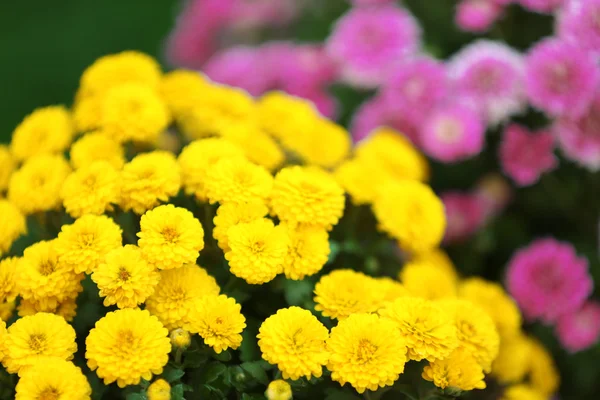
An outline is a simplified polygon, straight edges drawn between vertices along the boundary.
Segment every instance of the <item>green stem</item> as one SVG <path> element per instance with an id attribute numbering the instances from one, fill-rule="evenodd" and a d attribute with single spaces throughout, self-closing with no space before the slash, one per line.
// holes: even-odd
<path id="1" fill-rule="evenodd" d="M 180 365 L 182 364 L 182 360 L 183 350 L 184 349 L 178 348 L 175 353 L 175 360 L 176 364 Z"/>

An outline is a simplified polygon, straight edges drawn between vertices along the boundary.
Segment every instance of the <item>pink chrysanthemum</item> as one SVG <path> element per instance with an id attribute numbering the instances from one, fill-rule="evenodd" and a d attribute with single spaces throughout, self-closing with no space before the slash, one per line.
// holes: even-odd
<path id="1" fill-rule="evenodd" d="M 269 60 L 272 68 L 274 67 L 277 72 L 280 83 L 284 90 L 296 92 L 303 91 L 314 91 L 318 88 L 322 88 L 333 82 L 337 77 L 338 71 L 337 66 L 322 47 L 317 45 L 291 45 L 285 50 L 281 50 L 273 55 Z"/>
<path id="2" fill-rule="evenodd" d="M 502 142 L 499 148 L 499 156 L 502 168 L 506 175 L 510 177 L 520 186 L 528 186 L 536 183 L 542 174 L 556 168 L 558 161 L 553 152 L 554 148 L 554 137 L 550 132 L 542 131 L 533 133 L 528 131 L 525 127 L 515 124 L 511 124 L 505 129 Z"/>
<path id="3" fill-rule="evenodd" d="M 485 205 L 482 198 L 474 194 L 458 192 L 448 192 L 441 195 L 441 200 L 443 201 L 446 214 L 447 226 L 444 238 L 444 243 L 455 243 L 464 241 L 470 237 L 481 228 L 485 221 Z"/>
<path id="4" fill-rule="evenodd" d="M 247 30 L 256 29 L 265 26 L 282 25 L 293 19 L 299 10 L 298 3 L 294 0 L 263 0 L 259 1 L 235 0 L 234 2 L 231 21 L 232 27 L 238 30 Z M 207 1 L 205 0 L 196 0 L 199 1 Z"/>
<path id="5" fill-rule="evenodd" d="M 567 115 L 573 117 L 578 117 L 585 113 L 593 100 L 600 78 L 600 72 L 591 54 L 573 44 L 557 39 L 545 39 L 531 49 L 526 59 L 526 86 L 527 94 L 532 105 L 552 115 Z"/>
<path id="6" fill-rule="evenodd" d="M 544 238 L 532 242 L 529 246 L 518 251 L 514 254 L 509 263 L 507 273 L 507 285 L 510 293 L 519 305 L 525 317 L 530 320 L 539 319 L 547 323 L 552 323 L 562 316 L 576 311 L 584 302 L 591 292 L 593 287 L 593 282 L 588 272 L 588 261 L 582 257 L 578 257 L 573 246 L 568 243 L 558 241 L 552 238 Z"/>
<path id="7" fill-rule="evenodd" d="M 431 113 L 425 122 L 420 133 L 420 142 L 423 149 L 428 155 L 442 162 L 457 162 L 474 156 L 480 153 L 484 144 L 485 125 L 477 112 L 471 107 L 458 103 L 451 103 L 439 107 Z"/>
<path id="8" fill-rule="evenodd" d="M 390 6 L 353 8 L 338 20 L 326 44 L 326 52 L 340 65 L 342 78 L 346 81 L 357 86 L 372 87 L 379 85 L 382 81 L 406 56 L 415 52 L 419 45 L 420 29 L 413 16 L 400 7 Z"/>
<path id="9" fill-rule="evenodd" d="M 540 13 L 550 13 L 559 9 L 565 2 L 565 0 L 517 0 L 518 3 L 525 8 L 531 11 L 534 11 Z"/>
<path id="10" fill-rule="evenodd" d="M 495 0 L 462 0 L 457 7 L 455 18 L 455 22 L 458 27 L 465 31 L 480 33 L 487 31 L 492 26 L 502 13 L 503 9 Z"/>
<path id="11" fill-rule="evenodd" d="M 600 0 L 569 0 L 559 14 L 558 25 L 559 36 L 578 45 L 580 47 L 596 53 L 600 53 Z"/>
<path id="12" fill-rule="evenodd" d="M 464 48 L 449 61 L 448 73 L 458 96 L 464 98 L 478 107 L 489 123 L 494 125 L 507 119 L 512 116 L 525 110 L 526 106 L 526 97 L 523 89 L 524 75 L 524 63 L 521 54 L 501 43 L 487 40 L 478 40 Z"/>
<path id="13" fill-rule="evenodd" d="M 562 316 L 558 321 L 556 327 L 556 333 L 560 341 L 564 348 L 573 353 L 587 349 L 599 341 L 600 337 L 600 303 L 593 301 L 588 301 L 578 311 Z"/>

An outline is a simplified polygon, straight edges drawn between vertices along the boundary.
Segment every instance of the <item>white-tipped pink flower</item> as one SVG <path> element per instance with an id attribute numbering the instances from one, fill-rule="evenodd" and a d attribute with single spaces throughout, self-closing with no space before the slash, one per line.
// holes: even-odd
<path id="1" fill-rule="evenodd" d="M 455 22 L 458 27 L 465 31 L 480 33 L 487 31 L 501 15 L 504 8 L 494 0 L 462 0 L 457 6 L 455 18 Z"/>
<path id="2" fill-rule="evenodd" d="M 581 47 L 594 52 L 598 56 L 600 53 L 600 0 L 569 0 L 559 14 L 558 19 L 558 27 L 559 35 L 566 40 L 571 41 Z"/>

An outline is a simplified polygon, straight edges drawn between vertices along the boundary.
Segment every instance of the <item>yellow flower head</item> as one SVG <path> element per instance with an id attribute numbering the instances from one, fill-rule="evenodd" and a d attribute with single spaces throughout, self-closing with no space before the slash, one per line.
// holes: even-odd
<path id="1" fill-rule="evenodd" d="M 96 131 L 85 135 L 71 146 L 70 153 L 70 157 L 71 163 L 74 169 L 79 169 L 88 166 L 97 161 L 103 161 L 107 162 L 115 169 L 120 170 L 125 163 L 125 159 L 124 150 L 121 144 L 101 131 Z"/>
<path id="2" fill-rule="evenodd" d="M 180 328 L 176 328 L 170 332 L 170 338 L 173 349 L 180 349 L 184 350 L 190 346 L 191 342 L 191 337 L 190 333 Z"/>
<path id="3" fill-rule="evenodd" d="M 404 286 L 412 296 L 419 297 L 431 300 L 456 296 L 456 278 L 454 274 L 449 274 L 444 270 L 438 267 L 433 266 L 427 263 L 413 261 L 404 265 L 399 275 L 399 279 L 401 280 Z"/>
<path id="4" fill-rule="evenodd" d="M 269 384 L 265 393 L 265 397 L 269 400 L 292 400 L 292 389 L 289 383 L 283 380 L 279 379 L 280 380 L 271 381 Z"/>
<path id="5" fill-rule="evenodd" d="M 207 295 L 219 295 L 220 289 L 214 278 L 207 273 L 206 270 L 196 265 L 190 264 L 176 269 L 160 271 L 160 284 L 156 286 L 155 291 L 146 301 L 146 308 L 162 322 L 164 326 L 171 330 L 183 327 L 185 321 L 194 305 L 195 300 Z"/>
<path id="6" fill-rule="evenodd" d="M 442 239 L 446 228 L 446 220 L 443 203 L 428 186 L 417 181 L 410 181 L 406 180 L 389 183 L 382 187 L 373 205 L 373 210 L 379 224 L 380 229 L 398 240 L 401 248 L 413 253 L 418 253 L 428 251 L 438 246 Z"/>
<path id="7" fill-rule="evenodd" d="M 547 400 L 548 396 L 545 395 L 534 388 L 528 385 L 522 384 L 507 387 L 499 400 Z"/>
<path id="8" fill-rule="evenodd" d="M 560 384 L 560 377 L 556 366 L 549 352 L 535 339 L 529 338 L 530 352 L 529 375 L 530 384 L 534 389 L 547 397 L 550 397 L 557 391 Z"/>
<path id="9" fill-rule="evenodd" d="M 137 385 L 142 378 L 148 381 L 152 380 L 152 375 L 160 375 L 168 361 L 171 347 L 167 329 L 160 323 L 158 319 L 145 310 L 133 309 L 123 309 L 107 313 L 102 319 L 98 320 L 86 339 L 86 357 L 88 367 L 98 375 L 107 385 L 116 381 L 119 387 L 123 388 L 128 385 Z M 127 364 L 127 368 L 122 367 Z"/>
<path id="10" fill-rule="evenodd" d="M 385 184 L 388 180 L 378 168 L 357 158 L 343 162 L 335 171 L 335 177 L 337 181 L 350 196 L 352 203 L 356 205 L 369 204 L 373 202 L 378 192 L 378 188 Z"/>
<path id="11" fill-rule="evenodd" d="M 14 310 L 16 306 L 16 301 L 10 301 L 8 302 L 3 302 L 5 303 L 0 302 L 0 320 L 4 321 L 8 321 L 12 316 Z"/>
<path id="12" fill-rule="evenodd" d="M 15 258 L 6 258 L 0 261 L 0 303 L 11 302 L 15 300 L 18 294 L 16 285 L 19 279 L 19 259 Z"/>
<path id="13" fill-rule="evenodd" d="M 71 322 L 76 315 L 77 307 L 76 297 L 69 297 L 59 303 L 39 302 L 29 300 L 21 299 L 18 308 L 18 315 L 21 317 L 33 315 L 41 312 L 55 314 L 64 318 L 67 322 Z"/>
<path id="14" fill-rule="evenodd" d="M 61 200 L 59 195 L 63 184 L 70 171 L 70 167 L 67 161 L 61 155 L 41 155 L 30 158 L 26 161 L 21 168 L 13 173 L 9 184 L 8 195 L 9 200 L 19 208 L 26 215 L 41 211 L 46 211 L 57 208 L 61 205 Z"/>
<path id="15" fill-rule="evenodd" d="M 158 379 L 151 384 L 148 388 L 147 393 L 148 400 L 171 400 L 171 387 L 169 383 L 163 379 Z"/>
<path id="16" fill-rule="evenodd" d="M 316 304 L 315 310 L 320 311 L 324 316 L 336 319 L 343 319 L 355 313 L 368 313 L 377 311 L 384 302 L 384 293 L 380 290 L 380 285 L 377 280 L 360 272 L 348 269 L 337 269 L 322 277 L 316 285 L 314 291 L 315 295 L 314 300 Z"/>
<path id="17" fill-rule="evenodd" d="M 176 119 L 202 101 L 203 96 L 210 84 L 201 74 L 196 71 L 184 70 L 175 70 L 164 75 L 160 83 L 159 90 L 163 99 Z"/>
<path id="18" fill-rule="evenodd" d="M 261 324 L 258 336 L 258 344 L 262 353 L 262 357 L 271 364 L 275 364 L 283 374 L 283 378 L 295 380 L 305 377 L 309 379 L 313 376 L 318 377 L 322 376 L 322 367 L 327 364 L 328 358 L 325 343 L 329 336 L 328 330 L 310 311 L 297 307 L 291 307 L 278 310 L 276 314 L 269 317 Z"/>
<path id="19" fill-rule="evenodd" d="M 77 132 L 87 132 L 95 130 L 101 127 L 102 123 L 102 119 L 103 93 L 85 97 L 83 91 L 79 90 L 76 96 L 76 100 L 73 106 L 73 122 Z"/>
<path id="20" fill-rule="evenodd" d="M 245 203 L 257 201 L 265 201 L 271 193 L 273 186 L 273 178 L 269 172 L 263 167 L 243 159 L 222 159 L 211 168 L 207 172 L 205 184 L 206 192 L 208 198 L 211 203 Z"/>
<path id="21" fill-rule="evenodd" d="M 471 356 L 467 350 L 461 349 L 457 349 L 449 356 L 442 360 L 437 360 L 430 362 L 428 366 L 425 366 L 422 375 L 423 379 L 431 381 L 438 387 L 442 389 L 450 388 L 465 391 L 469 391 L 475 389 L 483 389 L 487 387 L 484 381 L 484 374 L 481 367 L 475 359 Z"/>
<path id="22" fill-rule="evenodd" d="M 483 309 L 468 301 L 456 299 L 446 299 L 438 302 L 448 314 L 454 317 L 459 343 L 459 348 L 463 349 L 471 355 L 481 366 L 484 372 L 490 372 L 492 363 L 498 354 L 500 339 L 494 323 L 487 313 Z"/>
<path id="23" fill-rule="evenodd" d="M 305 277 L 313 275 L 320 271 L 327 262 L 330 252 L 328 232 L 323 228 L 310 225 L 297 225 L 295 226 L 287 226 L 287 232 L 290 239 L 287 256 L 284 263 L 284 273 L 288 279 L 301 280 Z"/>
<path id="24" fill-rule="evenodd" d="M 213 348 L 216 353 L 220 353 L 229 348 L 236 349 L 241 345 L 242 339 L 241 333 L 246 326 L 246 319 L 241 313 L 241 306 L 235 302 L 235 300 L 224 295 L 208 295 L 195 300 L 189 314 L 189 318 L 184 328 L 193 333 L 198 333 L 204 340 L 205 344 Z"/>
<path id="25" fill-rule="evenodd" d="M 502 384 L 516 383 L 522 381 L 529 369 L 531 348 L 529 340 L 521 332 L 510 337 L 502 338 L 500 344 L 499 353 L 492 365 L 492 374 L 497 381 Z"/>
<path id="26" fill-rule="evenodd" d="M 411 295 L 405 287 L 399 282 L 391 278 L 387 277 L 382 277 L 374 279 L 377 281 L 377 287 L 376 291 L 382 294 L 383 300 L 382 306 L 388 302 L 392 302 L 398 298 Z"/>
<path id="27" fill-rule="evenodd" d="M 452 280 L 457 281 L 458 277 L 458 274 L 454 265 L 452 261 L 446 253 L 440 248 L 436 248 L 429 251 L 413 255 L 414 256 L 410 258 L 410 262 L 413 262 L 421 264 L 426 264 L 440 269 L 445 276 L 453 276 Z"/>
<path id="28" fill-rule="evenodd" d="M 261 97 L 257 104 L 258 121 L 263 130 L 275 138 L 279 140 L 287 147 L 290 143 L 294 143 L 299 141 L 313 125 L 315 120 L 320 116 L 311 102 L 278 91 L 274 91 L 266 94 Z"/>
<path id="29" fill-rule="evenodd" d="M 395 324 L 374 314 L 355 314 L 342 321 L 331 330 L 330 336 L 326 343 L 330 356 L 327 367 L 331 372 L 331 379 L 343 385 L 348 382 L 361 394 L 367 389 L 374 391 L 381 387 L 393 385 L 403 371 L 406 360 L 406 345 L 400 336 Z"/>
<path id="30" fill-rule="evenodd" d="M 324 118 L 315 118 L 312 125 L 311 129 L 302 136 L 298 147 L 291 149 L 296 152 L 309 164 L 314 164 L 326 168 L 333 168 L 348 157 L 351 147 L 351 143 L 350 134 L 342 127 L 334 122 Z"/>
<path id="31" fill-rule="evenodd" d="M 173 154 L 165 151 L 154 151 L 149 153 L 140 154 L 124 166 L 121 176 L 121 186 L 122 188 L 120 205 L 125 211 L 132 210 L 137 214 L 142 214 L 148 210 L 153 208 L 161 202 L 166 202 L 171 197 L 176 195 L 179 191 L 181 183 L 181 179 L 179 167 Z"/>
<path id="32" fill-rule="evenodd" d="M 92 390 L 85 376 L 80 369 L 71 362 L 56 358 L 51 358 L 38 363 L 23 371 L 22 375 L 16 387 L 16 395 L 15 400 L 28 400 L 37 399 L 41 400 L 52 399 L 87 400 L 91 399 Z"/>
<path id="33" fill-rule="evenodd" d="M 214 223 L 213 236 L 218 242 L 218 246 L 225 252 L 230 251 L 228 240 L 228 232 L 231 227 L 238 224 L 251 222 L 262 218 L 268 214 L 268 207 L 262 202 L 256 201 L 254 202 L 237 204 L 235 203 L 228 203 L 220 205 L 217 210 L 216 215 L 213 220 Z"/>
<path id="34" fill-rule="evenodd" d="M 277 274 L 283 272 L 283 265 L 287 252 L 289 240 L 285 227 L 281 226 L 275 226 L 271 220 L 266 218 L 261 218 L 248 223 L 237 224 L 228 230 L 228 238 L 229 250 L 225 254 L 225 258 L 229 263 L 231 273 L 251 284 L 262 284 L 273 280 Z"/>
<path id="35" fill-rule="evenodd" d="M 4 361 L 4 365 L 9 373 L 20 373 L 27 367 L 38 363 L 45 364 L 49 359 L 56 357 L 65 360 L 71 360 L 78 347 L 75 341 L 75 331 L 62 317 L 48 313 L 38 313 L 32 316 L 27 316 L 19 319 L 9 327 L 5 345 L 6 353 Z"/>
<path id="36" fill-rule="evenodd" d="M 343 214 L 345 202 L 344 191 L 331 174 L 317 168 L 295 166 L 284 168 L 276 175 L 273 188 L 271 204 L 273 210 L 280 219 L 291 224 L 301 223 L 317 225 L 329 229 L 336 224 Z"/>
<path id="37" fill-rule="evenodd" d="M 449 356 L 458 345 L 457 331 L 454 323 L 453 316 L 448 314 L 441 306 L 425 299 L 410 297 L 402 297 L 389 304 L 378 312 L 382 317 L 395 323 L 408 348 L 408 358 L 418 361 L 425 359 L 432 361 Z"/>
<path id="38" fill-rule="evenodd" d="M 275 170 L 283 164 L 286 158 L 285 154 L 274 139 L 262 130 L 257 124 L 245 122 L 243 123 L 229 124 L 222 130 L 221 135 L 228 140 L 235 144 L 243 150 L 245 155 L 251 162 L 264 167 L 270 171 Z"/>
<path id="39" fill-rule="evenodd" d="M 24 160 L 37 155 L 62 153 L 71 143 L 74 133 L 74 129 L 69 112 L 64 106 L 50 106 L 37 109 L 23 120 L 15 129 L 12 136 L 11 147 L 11 151 L 14 157 L 18 160 Z"/>
<path id="40" fill-rule="evenodd" d="M 244 152 L 239 147 L 227 140 L 222 138 L 208 138 L 206 139 L 196 140 L 192 142 L 184 148 L 178 158 L 178 162 L 181 169 L 182 181 L 185 190 L 187 194 L 194 194 L 197 199 L 203 201 L 207 200 L 205 184 L 207 174 L 217 162 L 223 159 L 244 159 Z"/>
<path id="41" fill-rule="evenodd" d="M 177 268 L 189 263 L 195 263 L 200 251 L 204 248 L 204 232 L 200 221 L 194 217 L 192 213 L 186 209 L 168 204 L 154 208 L 143 215 L 140 222 L 141 231 L 137 233 L 139 246 L 145 259 L 152 265 L 159 269 L 170 269 Z"/>
<path id="42" fill-rule="evenodd" d="M 0 198 L 0 215 L 2 216 L 0 220 L 0 256 L 6 253 L 8 253 L 13 244 L 19 237 L 27 232 L 26 219 L 19 209 L 11 202 Z"/>
<path id="43" fill-rule="evenodd" d="M 143 303 L 154 291 L 160 279 L 160 275 L 153 266 L 145 261 L 139 248 L 132 245 L 127 246 L 110 251 L 94 271 L 91 277 L 98 287 L 100 296 L 104 298 L 104 306 L 116 305 L 120 308 L 134 308 Z"/>
<path id="44" fill-rule="evenodd" d="M 16 166 L 16 163 L 8 147 L 4 145 L 0 145 L 0 193 L 4 192 L 8 187 L 9 182 L 12 174 Z"/>
<path id="45" fill-rule="evenodd" d="M 119 173 L 112 165 L 105 161 L 97 161 L 71 173 L 65 181 L 60 193 L 65 209 L 72 217 L 77 218 L 87 214 L 93 214 L 98 215 L 103 214 L 106 210 L 111 211 L 120 198 Z"/>

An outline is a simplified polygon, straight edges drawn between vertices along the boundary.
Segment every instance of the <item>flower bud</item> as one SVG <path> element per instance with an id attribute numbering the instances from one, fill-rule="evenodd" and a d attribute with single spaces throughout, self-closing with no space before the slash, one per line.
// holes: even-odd
<path id="1" fill-rule="evenodd" d="M 170 338 L 173 349 L 180 350 L 184 350 L 189 346 L 191 342 L 191 338 L 190 334 L 186 331 L 179 328 L 174 330 L 170 334 Z"/>
<path id="2" fill-rule="evenodd" d="M 171 387 L 168 382 L 163 379 L 158 379 L 149 386 L 147 390 L 147 395 L 149 400 L 171 400 Z"/>
<path id="3" fill-rule="evenodd" d="M 289 383 L 283 380 L 277 380 L 270 382 L 265 394 L 268 400 L 288 400 L 292 399 L 292 391 L 291 387 Z"/>

